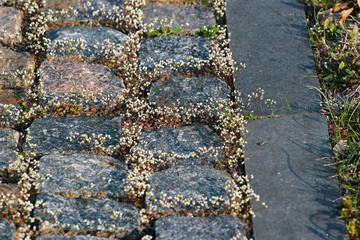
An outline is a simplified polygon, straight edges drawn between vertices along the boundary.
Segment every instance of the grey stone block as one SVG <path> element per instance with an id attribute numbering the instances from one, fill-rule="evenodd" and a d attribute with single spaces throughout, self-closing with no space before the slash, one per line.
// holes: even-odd
<path id="1" fill-rule="evenodd" d="M 253 220 L 255 237 L 257 240 L 272 239 L 344 239 L 345 235 L 344 223 L 338 218 L 340 214 L 339 207 L 340 190 L 335 175 L 334 161 L 332 157 L 325 117 L 320 114 L 303 114 L 292 116 L 252 121 L 248 124 L 248 133 L 244 138 L 248 142 L 244 150 L 245 157 L 250 159 L 245 162 L 246 173 L 255 177 L 250 183 L 255 192 L 260 195 L 261 202 L 265 202 L 269 208 L 265 208 L 256 202 L 253 208 L 256 216 Z"/>
<path id="2" fill-rule="evenodd" d="M 173 78 L 165 81 L 152 83 L 149 93 L 149 101 L 154 102 L 158 106 L 165 106 L 188 107 L 192 105 L 201 104 L 205 106 L 211 106 L 208 101 L 210 98 L 219 99 L 230 99 L 230 91 L 226 83 L 214 77 L 202 77 L 200 78 Z"/>
<path id="3" fill-rule="evenodd" d="M 274 107 L 274 114 L 291 114 L 303 112 L 318 112 L 321 108 L 319 104 L 321 100 L 320 95 L 317 91 L 307 87 L 310 86 L 318 87 L 319 85 L 316 75 L 312 52 L 308 38 L 308 33 L 303 5 L 300 1 L 294 0 L 256 0 L 252 1 L 242 0 L 229 0 L 227 3 L 227 9 L 226 14 L 228 30 L 231 35 L 231 39 L 230 48 L 233 54 L 234 60 L 238 63 L 245 63 L 246 67 L 235 82 L 235 88 L 246 95 L 259 88 L 263 88 L 265 92 L 265 98 L 269 98 L 278 102 Z M 269 115 L 273 112 L 265 108 L 259 110 L 258 115 Z"/>
<path id="4" fill-rule="evenodd" d="M 44 37 L 49 41 L 49 47 L 47 50 L 47 59 L 60 60 L 71 60 L 78 59 L 89 62 L 96 61 L 104 61 L 110 59 L 120 59 L 124 56 L 122 50 L 126 35 L 123 33 L 107 27 L 99 27 L 78 26 L 74 27 L 54 28 L 47 32 Z"/>
<path id="5" fill-rule="evenodd" d="M 87 22 L 98 21 L 102 21 L 106 20 L 115 23 L 118 16 L 118 14 L 123 7 L 123 0 L 63 0 L 61 1 L 55 0 L 45 2 L 44 8 L 46 12 L 52 11 L 54 19 L 56 19 L 55 24 L 63 24 L 74 23 L 77 21 Z M 78 12 L 75 16 L 74 11 Z M 115 12 L 114 8 L 118 8 Z"/>
<path id="6" fill-rule="evenodd" d="M 35 62 L 32 58 L 29 53 L 25 52 L 23 53 L 19 53 L 6 48 L 0 46 L 0 88 L 12 88 L 25 89 L 29 89 L 33 83 L 35 75 L 34 72 L 35 66 Z"/>
<path id="7" fill-rule="evenodd" d="M 9 221 L 5 219 L 1 219 L 0 222 L 0 240 L 15 240 L 16 234 L 16 228 L 12 225 L 11 225 Z"/>
<path id="8" fill-rule="evenodd" d="M 186 126 L 178 129 L 176 128 L 162 128 L 150 131 L 143 131 L 139 137 L 140 145 L 146 147 L 147 150 L 156 157 L 164 160 L 164 164 L 154 164 L 153 168 L 158 168 L 163 169 L 171 166 L 182 165 L 204 165 L 213 166 L 217 163 L 222 161 L 224 157 L 221 150 L 217 150 L 218 156 L 214 153 L 209 157 L 208 153 L 202 154 L 199 148 L 219 148 L 223 146 L 222 141 L 217 133 L 209 127 L 204 125 L 197 125 L 193 126 Z M 182 158 L 175 157 L 175 159 L 171 161 L 170 156 L 164 158 L 160 158 L 161 152 L 170 154 L 174 153 Z M 190 153 L 194 153 L 199 157 L 192 157 Z"/>
<path id="9" fill-rule="evenodd" d="M 92 236 L 79 235 L 77 236 L 69 236 L 67 237 L 55 235 L 43 235 L 45 236 L 40 236 L 36 237 L 36 240 L 105 240 L 110 238 L 100 238 Z"/>
<path id="10" fill-rule="evenodd" d="M 150 187 L 146 195 L 146 204 L 147 208 L 155 213 L 162 214 L 200 213 L 201 212 L 214 214 L 222 210 L 230 210 L 230 199 L 229 194 L 232 190 L 235 184 L 230 175 L 225 172 L 202 166 L 182 166 L 180 167 L 175 167 L 162 171 L 153 173 L 149 180 Z"/>
<path id="11" fill-rule="evenodd" d="M 24 143 L 24 150 L 29 151 L 32 149 L 29 143 L 36 145 L 35 154 L 39 156 L 51 154 L 68 154 L 80 152 L 84 152 L 87 153 L 102 149 L 97 149 L 99 144 L 95 144 L 95 140 L 99 141 L 100 137 L 99 136 L 103 137 L 107 135 L 111 137 L 111 139 L 106 139 L 102 146 L 106 148 L 112 146 L 116 146 L 119 144 L 120 134 L 120 127 L 121 121 L 120 117 L 105 117 L 84 116 L 80 117 L 74 117 L 70 118 L 64 117 L 56 117 L 35 119 L 28 129 L 28 134 L 33 139 Z M 74 137 L 76 132 L 81 135 L 86 134 L 89 138 L 94 136 L 94 140 L 89 143 L 80 144 L 80 137 L 74 139 L 78 141 L 71 141 L 66 138 L 70 137 Z"/>
<path id="12" fill-rule="evenodd" d="M 240 239 L 240 235 L 241 236 L 246 238 L 245 227 L 244 223 L 240 220 L 230 216 L 201 217 L 192 217 L 172 216 L 158 219 L 155 224 L 156 239 L 161 240 L 180 240 L 184 239 L 191 240 L 197 240 L 201 239 L 208 240 L 219 240 L 224 239 L 228 240 L 233 238 Z"/>
<path id="13" fill-rule="evenodd" d="M 106 233 L 114 237 L 121 237 L 128 236 L 131 240 L 139 227 L 139 218 L 137 209 L 132 204 L 119 202 L 105 198 L 99 197 L 82 198 L 78 199 L 68 198 L 59 195 L 42 193 L 37 196 L 37 201 L 42 201 L 42 204 L 34 210 L 34 216 L 41 219 L 40 222 L 40 231 L 52 234 L 56 234 L 67 233 L 67 235 L 74 235 L 98 232 Z"/>
<path id="14" fill-rule="evenodd" d="M 155 73 L 154 69 L 155 69 L 157 65 L 161 65 L 161 62 L 166 63 L 169 61 L 173 63 L 169 64 L 165 64 L 166 66 L 159 69 L 158 70 L 161 74 L 173 76 L 178 76 L 190 74 L 196 75 L 203 74 L 210 70 L 210 66 L 207 63 L 203 66 L 199 66 L 186 58 L 192 57 L 206 62 L 209 58 L 209 51 L 210 41 L 206 39 L 198 37 L 174 36 L 164 36 L 162 37 L 150 38 L 142 41 L 140 49 L 138 53 L 138 58 L 140 66 L 140 72 L 145 74 L 148 72 Z M 147 71 L 143 70 L 142 66 L 147 67 Z"/>
<path id="15" fill-rule="evenodd" d="M 40 193 L 48 193 L 65 194 L 74 197 L 97 195 L 106 196 L 113 198 L 124 198 L 124 181 L 127 175 L 126 164 L 111 157 L 82 154 L 74 154 L 72 155 L 50 155 L 41 157 L 39 161 L 39 169 L 38 173 L 40 176 L 36 183 L 42 184 L 37 191 Z M 46 180 L 48 174 L 52 175 Z"/>
<path id="16" fill-rule="evenodd" d="M 22 40 L 21 30 L 22 16 L 23 15 L 21 11 L 11 7 L 0 7 L 0 42 L 4 45 L 12 45 L 21 42 Z"/>
<path id="17" fill-rule="evenodd" d="M 91 64 L 80 62 L 65 61 L 55 62 L 48 61 L 50 62 L 43 62 L 38 70 L 41 72 L 40 80 L 41 88 L 43 95 L 41 96 L 47 100 L 53 100 L 56 98 L 61 99 L 66 96 L 75 98 L 82 94 L 88 95 L 91 94 L 97 95 L 101 91 L 104 96 L 110 97 L 111 93 L 114 96 L 121 93 L 125 87 L 122 80 L 112 72 L 111 68 L 98 64 Z"/>
<path id="18" fill-rule="evenodd" d="M 19 134 L 17 131 L 7 128 L 0 128 L 0 157 L 1 155 L 0 162 L 0 176 L 6 176 L 8 173 L 9 168 L 12 164 L 14 167 L 18 164 L 20 164 L 20 159 L 18 155 L 16 154 L 17 150 L 17 147 L 19 139 Z"/>
<path id="19" fill-rule="evenodd" d="M 198 30 L 205 26 L 209 26 L 216 25 L 215 17 L 213 11 L 213 7 L 182 5 L 162 3 L 149 3 L 140 8 L 143 12 L 143 22 L 148 24 L 153 23 L 156 18 L 160 21 L 165 19 L 169 20 L 164 23 L 166 25 L 172 22 L 171 28 L 179 28 L 193 30 Z M 155 29 L 159 29 L 162 25 L 158 22 L 154 27 Z"/>

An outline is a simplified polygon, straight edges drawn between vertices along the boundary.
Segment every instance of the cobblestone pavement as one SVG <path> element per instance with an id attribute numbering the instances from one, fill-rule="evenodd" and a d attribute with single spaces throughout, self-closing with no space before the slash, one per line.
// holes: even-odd
<path id="1" fill-rule="evenodd" d="M 0 239 L 20 239 L 26 236 L 39 240 L 58 239 L 239 239 L 254 238 L 253 212 L 249 207 L 258 197 L 251 188 L 245 172 L 243 149 L 244 145 L 246 102 L 242 102 L 235 91 L 233 63 L 224 28 L 220 26 L 226 23 L 222 1 L 202 1 L 190 4 L 185 0 L 168 1 L 110 0 L 21 1 L 0 0 L 0 114 L 0 147 L 0 199 L 2 208 L 0 224 Z"/>

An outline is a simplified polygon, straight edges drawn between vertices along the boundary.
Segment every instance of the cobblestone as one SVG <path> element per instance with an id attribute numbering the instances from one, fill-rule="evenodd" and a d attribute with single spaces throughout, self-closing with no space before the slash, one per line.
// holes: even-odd
<path id="1" fill-rule="evenodd" d="M 162 26 L 171 24 L 170 28 L 179 28 L 195 31 L 200 29 L 204 26 L 208 27 L 216 24 L 215 17 L 213 13 L 213 9 L 210 7 L 198 6 L 182 5 L 158 3 L 149 3 L 142 7 L 141 9 L 144 15 L 143 18 L 144 23 L 150 24 L 154 22 L 157 17 L 161 16 L 161 19 L 158 19 L 158 23 L 155 22 L 154 29 L 158 29 Z M 163 24 L 159 21 L 167 19 Z M 192 20 L 197 19 L 196 22 Z"/>
<path id="2" fill-rule="evenodd" d="M 21 11 L 11 7 L 0 7 L 0 40 L 1 44 L 6 45 L 10 45 L 18 43 L 22 41 L 21 31 L 22 15 L 23 15 Z"/>
<path id="3" fill-rule="evenodd" d="M 25 52 L 23 53 L 16 52 L 12 50 L 0 46 L 0 88 L 15 88 L 28 89 L 33 84 L 34 76 L 35 63 L 30 54 Z"/>
<path id="4" fill-rule="evenodd" d="M 126 167 L 125 163 L 110 157 L 94 155 L 80 154 L 74 154 L 70 155 L 50 155 L 41 157 L 39 161 L 39 173 L 40 177 L 38 183 L 41 185 L 37 191 L 40 193 L 53 193 L 72 196 L 78 198 L 82 196 L 101 195 L 119 199 L 124 197 L 124 190 L 123 185 L 127 175 Z"/>
<path id="5" fill-rule="evenodd" d="M 130 239 L 133 239 L 133 237 L 139 227 L 139 219 L 138 212 L 134 206 L 130 203 L 124 203 L 100 197 L 93 197 L 77 199 L 69 198 L 54 194 L 50 194 L 42 193 L 37 196 L 37 201 L 41 201 L 42 203 L 39 207 L 35 208 L 34 213 L 35 217 L 40 219 L 40 231 L 54 234 L 61 233 L 65 233 L 73 235 L 95 232 L 102 232 L 108 236 L 120 238 L 126 236 Z"/>

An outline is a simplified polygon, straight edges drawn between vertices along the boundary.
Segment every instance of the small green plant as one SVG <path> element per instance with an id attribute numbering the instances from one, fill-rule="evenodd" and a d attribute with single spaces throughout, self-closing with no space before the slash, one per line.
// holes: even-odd
<path id="1" fill-rule="evenodd" d="M 154 30 L 146 32 L 146 34 L 148 37 L 152 37 L 165 36 L 175 34 L 180 32 L 183 30 L 180 28 L 171 28 L 163 26 L 158 30 Z"/>
<path id="2" fill-rule="evenodd" d="M 199 37 L 199 36 L 207 38 L 208 37 L 212 37 L 216 36 L 217 32 L 218 34 L 219 29 L 215 26 L 211 25 L 213 26 L 207 27 L 205 26 L 200 29 L 199 31 L 194 34 L 195 37 Z"/>

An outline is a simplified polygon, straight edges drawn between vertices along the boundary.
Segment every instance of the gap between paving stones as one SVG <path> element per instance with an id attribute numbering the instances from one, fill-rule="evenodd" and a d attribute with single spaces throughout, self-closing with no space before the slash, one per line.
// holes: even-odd
<path id="1" fill-rule="evenodd" d="M 44 184 L 44 188 L 39 188 L 38 201 L 35 206 L 34 215 L 38 221 L 37 225 L 42 233 L 77 234 L 88 233 L 106 236 L 138 238 L 147 233 L 156 234 L 159 239 L 164 237 L 160 227 L 158 233 L 156 229 L 141 231 L 138 225 L 154 219 L 151 208 L 145 208 L 144 202 L 148 188 L 152 188 L 155 197 L 148 201 L 160 203 L 158 214 L 164 217 L 168 215 L 160 202 L 164 201 L 171 205 L 185 204 L 185 210 L 180 215 L 196 215 L 200 225 L 208 222 L 216 225 L 223 224 L 230 237 L 239 238 L 248 234 L 242 221 L 250 217 L 249 201 L 252 194 L 241 166 L 238 161 L 242 159 L 242 138 L 244 120 L 242 110 L 236 110 L 229 98 L 228 87 L 234 89 L 231 81 L 233 68 L 224 31 L 220 29 L 218 43 L 212 37 L 210 40 L 188 36 L 164 36 L 148 39 L 139 45 L 143 32 L 134 32 L 139 28 L 137 24 L 139 2 L 124 1 L 124 13 L 112 12 L 113 16 L 121 18 L 113 23 L 106 23 L 101 27 L 78 26 L 73 28 L 59 26 L 55 29 L 38 28 L 47 17 L 29 8 L 25 8 L 25 20 L 36 20 L 34 25 L 27 26 L 27 30 L 33 30 L 34 36 L 25 35 L 28 43 L 33 44 L 29 51 L 36 54 L 38 67 L 43 60 L 59 56 L 59 59 L 54 58 L 52 64 L 63 64 L 51 73 L 62 72 L 67 66 L 57 60 L 89 61 L 105 64 L 113 69 L 118 68 L 114 72 L 123 77 L 124 84 L 128 89 L 115 98 L 120 103 L 105 113 L 86 106 L 98 96 L 92 92 L 88 98 L 81 90 L 89 90 L 79 81 L 69 79 L 74 88 L 72 92 L 70 83 L 59 76 L 59 81 L 66 82 L 68 89 L 63 93 L 69 95 L 65 103 L 70 106 L 56 105 L 56 101 L 50 104 L 46 97 L 52 94 L 53 83 L 47 83 L 46 77 L 38 77 L 34 84 L 42 83 L 35 92 L 45 93 L 45 102 L 21 107 L 18 119 L 35 119 L 30 125 L 23 149 L 25 154 L 22 158 L 21 168 L 29 172 L 20 172 L 20 188 L 28 194 L 33 194 L 27 186 L 28 177 L 37 177 L 31 174 L 36 168 L 40 168 L 40 174 L 50 182 Z M 67 182 L 59 182 L 58 177 L 49 173 L 58 167 L 43 166 L 48 159 L 57 159 L 66 162 L 69 169 L 77 166 L 69 158 L 79 161 L 86 159 L 87 163 L 83 167 L 85 172 L 88 167 L 90 155 L 62 155 L 82 152 L 86 153 L 109 154 L 103 149 L 81 148 L 81 144 L 88 145 L 103 144 L 114 147 L 110 153 L 115 149 L 119 149 L 119 155 L 113 155 L 127 165 L 128 170 L 124 188 L 128 195 L 135 194 L 129 203 L 98 197 L 70 198 L 63 195 L 88 195 L 106 195 L 122 199 L 123 195 L 113 195 L 106 190 L 113 187 L 106 185 L 90 188 L 85 193 L 72 188 L 59 186 Z M 176 150 L 171 149 L 156 154 L 177 160 L 172 162 L 174 166 L 162 171 L 153 168 L 145 161 L 155 159 L 156 164 L 160 162 L 151 151 L 144 151 L 143 147 L 136 144 L 138 135 L 145 130 L 150 133 L 153 127 L 181 127 L 186 125 L 200 122 L 200 126 L 209 124 L 217 130 L 210 129 L 219 139 L 214 142 L 225 142 L 221 147 L 216 143 L 214 148 L 208 143 L 202 145 L 203 137 L 200 133 L 200 146 L 176 146 Z M 151 62 L 146 53 L 155 53 L 155 63 L 150 66 L 155 74 L 168 75 L 170 72 L 163 72 L 161 66 L 165 64 L 160 60 L 175 59 L 175 65 L 170 70 L 171 75 L 186 75 L 190 72 L 184 72 L 183 64 L 191 67 L 190 78 L 185 79 L 181 86 L 188 89 L 180 93 L 180 100 L 171 100 L 169 105 L 179 105 L 177 109 L 166 105 L 161 109 L 162 103 L 150 104 L 141 98 L 141 94 L 148 88 L 153 78 L 141 75 L 147 71 L 145 62 Z M 163 192 L 156 191 L 157 182 L 154 178 L 172 171 L 180 172 L 194 188 L 183 197 L 176 196 L 178 190 L 169 188 L 168 195 L 172 200 L 162 198 Z M 203 93 L 204 87 L 199 87 L 191 81 L 202 75 L 217 76 L 230 85 L 221 84 L 227 89 L 218 93 L 218 98 L 209 104 L 202 102 L 198 105 L 199 96 L 212 97 L 210 93 Z M 123 216 L 121 211 L 108 215 L 107 205 L 127 205 L 135 209 L 132 203 L 141 210 L 130 216 L 129 222 L 136 222 L 135 227 L 125 223 L 125 227 L 116 225 L 112 227 L 111 219 Z M 83 207 L 78 210 L 83 217 L 76 220 L 79 224 L 71 225 L 66 214 L 72 210 L 64 209 L 52 210 L 50 206 L 60 206 L 80 201 Z M 120 36 L 109 44 L 115 47 L 116 51 L 101 47 L 102 42 L 92 42 L 94 37 L 89 38 L 88 33 L 98 37 L 102 32 Z M 220 235 L 218 231 L 206 232 L 201 231 L 190 237 L 215 238 Z M 214 1 L 214 14 L 220 16 L 216 22 L 220 22 L 224 9 L 221 1 Z M 186 142 L 186 138 L 198 137 L 193 130 L 186 134 L 179 128 L 178 139 Z M 92 116 L 73 117 L 82 114 L 109 115 L 121 115 L 113 120 Z M 85 19 L 81 19 L 80 23 L 100 25 L 103 20 L 93 22 L 90 16 L 84 13 Z M 184 158 L 202 159 L 200 166 L 190 167 Z M 220 164 L 215 164 L 219 171 L 213 168 L 214 163 L 204 165 L 207 155 L 215 157 Z M 70 52 L 62 52 L 60 48 L 53 47 L 58 37 L 64 45 Z M 186 226 L 192 223 L 192 218 L 183 217 L 182 220 L 168 219 L 170 224 L 181 220 Z M 203 188 L 198 190 L 199 185 L 194 182 L 200 174 L 205 181 Z M 111 167 L 103 166 L 105 172 L 116 166 L 115 160 L 105 160 Z M 80 185 L 91 183 L 80 175 L 75 175 Z M 30 207 L 21 217 L 31 223 Z M 24 233 L 30 233 L 29 225 L 18 223 Z M 54 111 L 54 106 L 66 112 L 65 117 L 58 117 L 59 112 Z M 93 219 L 93 213 L 97 215 L 104 212 L 104 219 Z M 41 37 L 45 34 L 44 42 L 37 45 L 37 37 Z M 197 96 L 184 103 L 181 99 L 192 95 Z M 109 134 L 100 127 L 106 123 L 110 130 Z M 215 190 L 212 185 L 205 185 L 211 181 L 219 183 Z M 92 135 L 94 122 L 96 128 L 101 129 L 97 134 Z M 136 63 L 136 52 L 139 52 L 140 69 Z M 208 217 L 219 214 L 239 217 Z M 115 138 L 111 125 L 118 127 Z M 137 189 L 130 184 L 146 184 Z M 77 9 L 82 1 L 73 1 Z M 68 179 L 74 178 L 73 172 L 69 171 Z M 78 132 L 78 139 L 69 137 Z M 210 80 L 210 78 L 200 78 L 199 82 Z M 179 185 L 180 189 L 186 187 L 186 182 Z M 196 212 L 190 208 L 192 204 L 197 207 Z M 149 178 L 154 171 L 158 171 L 152 179 Z M 165 59 L 162 55 L 156 56 L 159 51 L 165 54 Z M 183 228 L 174 229 L 174 235 Z M 168 42 L 164 50 L 162 41 Z M 79 144 L 71 141 L 79 140 L 84 142 Z M 188 45 L 198 41 L 200 42 L 190 47 Z M 223 161 L 222 155 L 226 156 L 227 162 Z M 65 16 L 70 21 L 79 21 Z M 94 85 L 104 87 L 101 82 Z M 103 26 L 113 27 L 117 30 L 110 29 Z M 141 93 L 139 99 L 134 95 Z M 73 127 L 68 128 L 66 121 Z M 221 122 L 214 124 L 221 117 Z M 41 183 L 35 181 L 34 186 Z M 134 78 L 139 82 L 133 83 Z M 84 209 L 90 210 L 85 214 Z M 80 108 L 77 101 L 81 101 Z M 180 51 L 182 56 L 175 52 Z M 219 209 L 214 212 L 214 207 Z M 17 2 L 15 6 L 22 4 Z M 142 59 L 146 59 L 142 65 Z M 80 66 L 84 69 L 88 66 Z M 39 234 L 36 230 L 33 234 Z M 46 184 L 53 186 L 49 188 Z M 70 42 L 70 46 L 65 42 Z M 194 64 L 199 66 L 194 68 Z M 173 201 L 177 199 L 181 202 Z M 78 40 L 79 35 L 82 39 Z"/>

